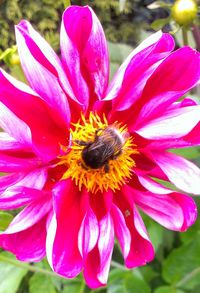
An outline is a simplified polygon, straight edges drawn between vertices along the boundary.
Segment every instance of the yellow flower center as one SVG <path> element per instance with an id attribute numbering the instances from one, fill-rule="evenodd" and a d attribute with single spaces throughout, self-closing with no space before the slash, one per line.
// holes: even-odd
<path id="1" fill-rule="evenodd" d="M 109 126 L 105 116 L 101 119 L 96 113 L 91 112 L 88 119 L 81 115 L 81 119 L 76 123 L 72 125 L 71 134 L 72 139 L 71 142 L 70 151 L 63 146 L 62 149 L 69 152 L 65 155 L 59 157 L 59 165 L 65 165 L 67 169 L 62 178 L 63 179 L 71 178 L 73 180 L 80 190 L 85 186 L 89 192 L 93 193 L 106 191 L 110 189 L 114 191 L 120 189 L 120 186 L 126 183 L 128 179 L 130 179 L 132 175 L 132 170 L 135 165 L 133 155 L 138 153 L 136 146 L 133 142 L 133 138 L 129 134 L 126 126 L 116 122 Z"/>

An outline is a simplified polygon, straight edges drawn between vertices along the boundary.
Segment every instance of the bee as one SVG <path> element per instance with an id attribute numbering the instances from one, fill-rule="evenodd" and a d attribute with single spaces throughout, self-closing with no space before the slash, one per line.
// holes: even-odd
<path id="1" fill-rule="evenodd" d="M 107 174 L 109 171 L 109 160 L 115 160 L 122 152 L 123 147 L 125 142 L 125 138 L 115 127 L 110 126 L 103 129 L 100 128 L 96 130 L 94 140 L 92 141 L 88 141 L 76 140 L 75 142 L 79 145 L 84 147 L 81 154 L 82 159 L 86 168 L 97 169 L 104 167 L 104 170 Z"/>

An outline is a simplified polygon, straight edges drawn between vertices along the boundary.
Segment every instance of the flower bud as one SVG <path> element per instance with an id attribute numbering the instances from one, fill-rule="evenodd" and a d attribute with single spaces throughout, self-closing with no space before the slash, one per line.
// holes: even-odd
<path id="1" fill-rule="evenodd" d="M 172 7 L 171 14 L 172 12 L 172 18 L 180 25 L 188 25 L 193 22 L 197 15 L 198 8 L 195 0 L 177 0 Z"/>

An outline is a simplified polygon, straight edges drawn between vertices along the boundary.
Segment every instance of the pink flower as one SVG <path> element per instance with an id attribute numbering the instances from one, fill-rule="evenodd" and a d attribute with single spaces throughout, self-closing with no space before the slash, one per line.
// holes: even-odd
<path id="1" fill-rule="evenodd" d="M 40 261 L 46 254 L 53 271 L 68 278 L 76 277 L 82 270 L 87 284 L 93 288 L 106 285 L 114 243 L 114 236 L 118 239 L 127 267 L 132 268 L 143 265 L 152 260 L 154 256 L 154 251 L 138 209 L 140 209 L 166 228 L 178 231 L 184 231 L 195 222 L 197 214 L 196 206 L 192 198 L 181 192 L 200 194 L 200 170 L 194 164 L 179 156 L 172 153 L 168 149 L 200 145 L 200 106 L 190 99 L 178 100 L 187 92 L 198 83 L 200 74 L 200 62 L 199 53 L 187 46 L 173 52 L 174 42 L 170 35 L 159 32 L 152 35 L 130 54 L 118 70 L 109 86 L 109 59 L 106 41 L 101 25 L 90 7 L 71 6 L 64 12 L 61 28 L 61 61 L 46 42 L 32 27 L 27 21 L 21 21 L 16 27 L 17 44 L 22 66 L 30 86 L 24 84 L 16 80 L 1 69 L 0 74 L 0 126 L 6 131 L 0 133 L 0 172 L 9 173 L 0 178 L 0 209 L 4 210 L 23 208 L 0 236 L 0 246 L 14 253 L 20 261 Z M 173 183 L 177 191 L 164 187 L 155 178 Z"/>

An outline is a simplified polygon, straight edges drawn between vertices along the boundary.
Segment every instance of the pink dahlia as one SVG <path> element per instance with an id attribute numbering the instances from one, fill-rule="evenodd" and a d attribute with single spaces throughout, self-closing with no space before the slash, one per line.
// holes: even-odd
<path id="1" fill-rule="evenodd" d="M 46 254 L 53 271 L 68 278 L 73 278 L 83 270 L 84 277 L 88 286 L 95 288 L 106 284 L 108 275 L 115 237 L 117 238 L 123 254 L 126 267 L 131 268 L 144 265 L 154 258 L 154 250 L 139 212 L 141 210 L 166 228 L 178 231 L 184 231 L 195 222 L 197 211 L 194 200 L 183 193 L 200 194 L 200 169 L 192 163 L 167 149 L 200 145 L 200 106 L 188 98 L 180 101 L 181 97 L 198 83 L 200 74 L 200 54 L 187 46 L 172 53 L 174 42 L 170 35 L 159 32 L 152 35 L 131 53 L 119 69 L 109 86 L 109 61 L 107 45 L 101 24 L 90 7 L 71 6 L 64 12 L 61 27 L 61 60 L 44 40 L 27 21 L 21 21 L 16 27 L 17 44 L 23 69 L 30 86 L 20 83 L 1 69 L 0 74 L 0 125 L 4 130 L 0 135 L 0 171 L 7 174 L 0 178 L 0 209 L 6 210 L 20 208 L 19 213 L 0 236 L 0 246 L 14 253 L 19 260 L 32 262 L 40 261 Z M 161 185 L 157 179 L 172 183 L 176 188 L 172 190 Z"/>

